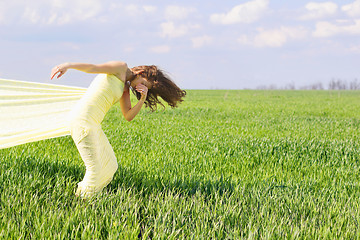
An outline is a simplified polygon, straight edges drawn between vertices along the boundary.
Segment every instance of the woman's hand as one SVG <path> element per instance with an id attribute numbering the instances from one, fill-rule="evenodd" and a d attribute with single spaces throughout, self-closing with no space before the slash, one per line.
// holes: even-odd
<path id="1" fill-rule="evenodd" d="M 63 75 L 64 75 L 67 70 L 68 70 L 69 66 L 69 64 L 68 63 L 65 63 L 58 65 L 53 68 L 51 72 L 51 79 L 53 79 L 54 78 L 56 74 L 58 74 L 57 78 L 59 78 Z"/>
<path id="2" fill-rule="evenodd" d="M 146 71 L 142 69 L 140 70 L 131 70 L 131 72 L 135 75 L 140 75 Z"/>
<path id="3" fill-rule="evenodd" d="M 146 98 L 147 95 L 148 89 L 145 85 L 141 84 L 137 84 L 135 88 L 137 92 L 139 92 L 141 94 L 141 98 L 147 99 Z"/>

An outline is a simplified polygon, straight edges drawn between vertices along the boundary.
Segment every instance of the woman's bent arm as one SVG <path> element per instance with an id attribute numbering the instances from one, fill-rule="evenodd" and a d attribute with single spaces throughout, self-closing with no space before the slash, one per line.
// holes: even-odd
<path id="1" fill-rule="evenodd" d="M 128 121 L 129 121 L 133 120 L 136 115 L 138 114 L 142 107 L 146 99 L 146 95 L 145 97 L 141 97 L 137 104 L 133 107 L 131 107 L 130 98 L 129 94 L 126 94 L 124 91 L 123 95 L 120 100 L 120 106 L 125 119 Z"/>
<path id="2" fill-rule="evenodd" d="M 131 121 L 138 114 L 142 107 L 146 99 L 148 88 L 140 83 L 136 88 L 141 94 L 141 97 L 137 104 L 133 107 L 131 107 L 130 95 L 129 90 L 129 86 L 126 85 L 124 89 L 123 94 L 120 100 L 120 107 L 124 117 L 127 121 Z"/>

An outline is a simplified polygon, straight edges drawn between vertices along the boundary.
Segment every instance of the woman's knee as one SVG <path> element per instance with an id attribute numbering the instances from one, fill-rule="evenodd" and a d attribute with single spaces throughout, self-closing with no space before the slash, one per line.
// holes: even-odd
<path id="1" fill-rule="evenodd" d="M 94 126 L 83 121 L 75 121 L 70 124 L 70 133 L 73 139 L 76 144 L 80 143 L 85 137 L 87 137 L 95 130 L 96 126 Z"/>

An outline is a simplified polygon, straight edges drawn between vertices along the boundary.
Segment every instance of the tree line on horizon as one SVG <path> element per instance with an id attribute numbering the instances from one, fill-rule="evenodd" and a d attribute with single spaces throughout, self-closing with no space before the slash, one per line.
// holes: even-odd
<path id="1" fill-rule="evenodd" d="M 315 83 L 298 87 L 295 86 L 295 83 L 290 83 L 283 87 L 278 87 L 274 84 L 266 86 L 267 85 L 262 85 L 257 87 L 257 89 L 262 90 L 281 90 L 279 89 L 288 90 L 339 90 L 359 90 L 360 88 L 360 83 L 357 78 L 349 82 L 345 80 L 339 79 L 335 79 L 333 78 L 327 85 L 320 82 Z"/>

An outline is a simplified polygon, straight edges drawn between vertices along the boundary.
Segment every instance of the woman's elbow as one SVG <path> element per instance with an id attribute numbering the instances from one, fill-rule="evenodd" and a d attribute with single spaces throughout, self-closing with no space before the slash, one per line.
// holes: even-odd
<path id="1" fill-rule="evenodd" d="M 136 115 L 135 116 L 131 110 L 130 112 L 131 108 L 129 109 L 122 108 L 122 112 L 125 119 L 129 122 L 133 120 Z"/>
<path id="2" fill-rule="evenodd" d="M 129 122 L 133 120 L 134 118 L 135 117 L 125 115 L 124 118 Z"/>

